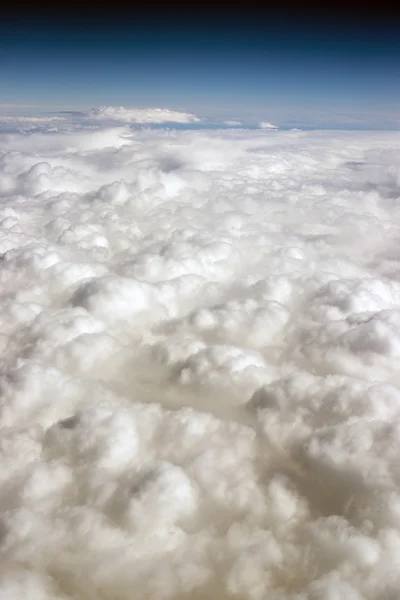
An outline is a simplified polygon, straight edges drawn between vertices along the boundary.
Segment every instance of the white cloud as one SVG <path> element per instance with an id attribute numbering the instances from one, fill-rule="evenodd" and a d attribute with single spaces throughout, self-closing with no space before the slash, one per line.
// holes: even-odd
<path id="1" fill-rule="evenodd" d="M 300 132 L 226 131 L 172 131 L 134 130 L 121 127 L 25 134 L 0 134 L 0 246 L 1 270 L 0 357 L 1 361 L 0 436 L 1 591 L 6 598 L 129 600 L 134 592 L 143 599 L 222 598 L 293 600 L 337 597 L 354 600 L 399 597 L 398 562 L 400 543 L 398 460 L 400 449 L 400 259 L 400 153 L 397 134 Z"/>
<path id="2" fill-rule="evenodd" d="M 98 107 L 90 110 L 88 116 L 91 118 L 104 120 L 105 119 L 121 121 L 127 123 L 141 123 L 145 124 L 156 123 L 194 123 L 201 122 L 200 118 L 193 114 L 164 108 L 130 108 L 107 106 L 109 107 Z"/>
<path id="3" fill-rule="evenodd" d="M 263 121 L 262 120 L 259 124 L 259 127 L 262 129 L 277 129 L 278 127 L 269 122 Z"/>
<path id="4" fill-rule="evenodd" d="M 239 126 L 243 124 L 241 121 L 235 120 L 227 120 L 222 122 L 228 126 Z"/>

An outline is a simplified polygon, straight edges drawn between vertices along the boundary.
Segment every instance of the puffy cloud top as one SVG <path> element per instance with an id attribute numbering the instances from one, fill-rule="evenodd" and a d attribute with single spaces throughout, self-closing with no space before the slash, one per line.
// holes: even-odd
<path id="1" fill-rule="evenodd" d="M 400 598 L 399 564 L 400 548 L 400 154 L 398 134 L 223 130 L 206 132 L 139 129 L 101 123 L 93 130 L 0 134 L 0 598 L 15 600 L 215 600 L 371 600 Z"/>

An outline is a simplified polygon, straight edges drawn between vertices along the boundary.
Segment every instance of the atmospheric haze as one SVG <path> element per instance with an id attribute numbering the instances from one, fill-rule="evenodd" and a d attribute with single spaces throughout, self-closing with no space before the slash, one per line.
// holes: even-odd
<path id="1" fill-rule="evenodd" d="M 0 596 L 11 600 L 224 600 L 393 600 L 399 598 L 400 510 L 400 149 L 398 133 L 277 131 L 265 120 L 258 130 L 190 131 L 135 129 L 120 123 L 74 128 L 60 119 L 32 120 L 25 123 L 36 129 L 0 134 L 1 381 Z M 94 111 L 92 118 L 149 122 L 158 120 L 154 109 L 106 109 Z M 162 112 L 160 121 L 198 122 L 194 114 Z"/>

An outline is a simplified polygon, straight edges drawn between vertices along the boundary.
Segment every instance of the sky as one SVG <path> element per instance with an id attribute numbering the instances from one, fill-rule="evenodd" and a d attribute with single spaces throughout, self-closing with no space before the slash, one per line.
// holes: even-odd
<path id="1" fill-rule="evenodd" d="M 0 25 L 0 103 L 3 114 L 14 112 L 24 114 L 50 110 L 87 110 L 94 106 L 165 107 L 197 114 L 206 119 L 236 119 L 250 123 L 266 119 L 284 126 L 397 128 L 400 124 L 398 99 L 400 95 L 400 46 L 397 15 L 384 10 L 383 5 L 358 12 L 349 3 L 346 8 L 315 7 L 305 4 L 295 8 L 288 2 L 279 9 L 230 8 L 224 11 L 195 5 L 183 11 L 151 9 L 125 13 L 123 9 L 105 12 L 80 10 L 67 12 L 62 8 L 49 12 L 38 10 L 31 14 L 18 5 L 18 11 L 7 9 Z"/>

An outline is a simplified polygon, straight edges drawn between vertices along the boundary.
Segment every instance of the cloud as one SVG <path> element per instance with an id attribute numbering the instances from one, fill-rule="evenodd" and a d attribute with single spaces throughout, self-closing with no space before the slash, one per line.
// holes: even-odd
<path id="1" fill-rule="evenodd" d="M 177 111 L 164 108 L 128 108 L 107 106 L 109 107 L 99 107 L 91 109 L 87 116 L 92 119 L 121 121 L 127 123 L 159 124 L 160 123 L 196 123 L 202 120 L 198 117 L 190 113 Z"/>
<path id="2" fill-rule="evenodd" d="M 227 120 L 222 122 L 228 126 L 239 126 L 243 124 L 241 121 L 233 120 Z"/>
<path id="3" fill-rule="evenodd" d="M 112 128 L 103 123 L 96 129 L 0 134 L 0 257 L 1 265 L 0 360 L 0 480 L 1 592 L 8 598 L 129 600 L 134 595 L 142 599 L 228 598 L 292 600 L 340 597 L 347 600 L 399 597 L 398 566 L 400 532 L 398 462 L 400 447 L 400 270 L 399 247 L 400 152 L 397 133 L 281 131 L 268 137 L 263 130 L 190 131 L 134 129 L 117 122 Z"/>
<path id="4" fill-rule="evenodd" d="M 279 128 L 277 126 L 265 121 L 261 121 L 259 124 L 259 128 L 264 129 L 275 129 Z"/>

